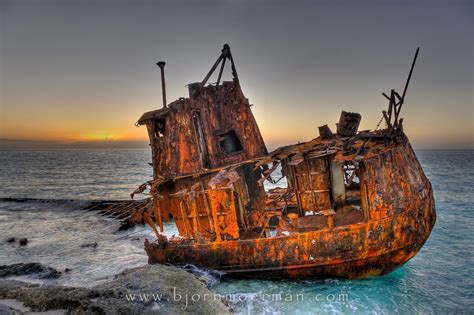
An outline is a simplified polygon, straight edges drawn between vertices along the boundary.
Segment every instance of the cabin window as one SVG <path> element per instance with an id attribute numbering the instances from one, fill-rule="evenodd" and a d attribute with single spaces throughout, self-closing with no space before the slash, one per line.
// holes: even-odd
<path id="1" fill-rule="evenodd" d="M 226 154 L 229 154 L 241 151 L 243 150 L 243 147 L 239 138 L 234 130 L 231 130 L 227 132 L 222 134 L 218 134 L 218 139 L 222 152 Z"/>
<path id="2" fill-rule="evenodd" d="M 161 138 L 164 136 L 165 130 L 165 120 L 163 119 L 158 119 L 154 121 L 154 134 L 156 138 Z"/>
<path id="3" fill-rule="evenodd" d="M 352 162 L 345 162 L 344 165 L 345 179 L 344 177 L 345 184 L 348 189 L 352 188 L 357 187 L 359 186 L 358 169 Z"/>
<path id="4" fill-rule="evenodd" d="M 346 162 L 344 165 L 344 171 L 345 175 L 344 178 L 346 190 L 347 197 L 346 201 L 348 204 L 359 205 L 361 204 L 361 198 L 360 185 L 359 174 L 360 168 L 359 170 L 358 164 L 356 165 L 352 162 Z"/>

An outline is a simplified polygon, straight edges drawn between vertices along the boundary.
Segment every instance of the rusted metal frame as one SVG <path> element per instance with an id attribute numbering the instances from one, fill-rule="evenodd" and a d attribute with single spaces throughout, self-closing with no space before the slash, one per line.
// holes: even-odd
<path id="1" fill-rule="evenodd" d="M 170 180 L 175 180 L 190 177 L 196 177 L 201 176 L 207 174 L 214 173 L 218 172 L 222 170 L 235 168 L 246 164 L 254 163 L 260 160 L 262 158 L 254 158 L 256 159 L 252 159 L 224 166 L 215 168 L 209 169 L 205 171 L 192 174 L 183 175 L 170 178 Z"/>
<path id="2" fill-rule="evenodd" d="M 97 204 L 89 206 L 86 207 L 81 210 L 92 211 L 96 211 L 101 209 L 99 208 L 103 205 L 99 203 L 97 203 Z"/>
<path id="3" fill-rule="evenodd" d="M 141 207 L 140 207 L 134 211 L 136 211 L 139 212 L 148 208 L 149 206 L 149 201 L 148 201 Z"/>
<path id="4" fill-rule="evenodd" d="M 220 122 L 221 122 L 225 121 L 224 116 L 224 110 L 222 104 L 222 99 L 221 94 L 218 87 L 216 87 L 215 100 L 216 107 L 217 105 L 219 109 L 218 113 Z M 222 157 L 226 155 L 221 148 L 219 144 L 219 151 Z M 224 64 L 225 59 L 224 57 L 223 62 Z M 219 130 L 221 127 L 221 125 L 219 125 Z"/>
<path id="5" fill-rule="evenodd" d="M 276 161 L 272 167 L 272 168 L 263 173 L 264 177 L 261 178 L 262 181 L 261 182 L 262 183 L 269 178 L 271 178 L 271 175 L 276 169 L 280 164 L 280 161 Z M 272 183 L 275 184 L 276 182 L 272 180 L 273 181 L 268 180 Z M 280 179 L 283 177 L 284 177 L 283 175 Z M 260 182 L 260 180 L 258 181 Z"/>
<path id="6" fill-rule="evenodd" d="M 236 213 L 237 223 L 237 224 L 239 228 L 243 228 L 245 229 L 248 225 L 248 223 L 245 217 L 245 212 L 246 212 L 242 198 L 244 197 L 242 192 L 242 194 L 238 193 L 243 191 L 241 190 L 243 189 L 235 189 L 235 186 L 237 182 L 236 181 L 233 185 L 234 203 L 236 202 L 238 207 L 239 215 L 238 217 Z M 247 197 L 250 199 L 247 185 L 246 182 L 243 186 L 247 191 Z M 240 180 L 239 187 L 243 187 L 241 183 L 243 179 L 238 179 Z M 237 212 L 237 208 L 236 206 L 236 210 Z M 239 225 L 238 223 L 242 223 Z"/>
<path id="7" fill-rule="evenodd" d="M 210 191 L 217 190 L 233 190 L 233 188 L 231 187 L 218 187 L 210 189 L 205 189 L 201 191 L 196 191 L 197 194 L 202 193 L 200 194 L 206 193 Z M 180 197 L 182 195 L 186 195 L 190 193 L 188 192 L 184 192 L 186 193 L 180 192 L 178 192 L 176 193 L 168 195 L 171 197 Z"/>
<path id="8" fill-rule="evenodd" d="M 285 205 L 283 209 L 285 209 L 285 211 L 288 207 L 288 199 L 291 199 L 292 198 L 292 194 L 294 193 L 288 192 L 290 193 L 286 193 L 284 199 Z M 277 202 L 281 200 L 280 198 L 278 201 L 277 199 Z"/>
<path id="9" fill-rule="evenodd" d="M 264 221 L 265 223 L 263 227 L 262 226 L 262 230 L 259 235 L 259 238 L 262 238 L 263 234 L 264 236 L 265 231 L 269 224 L 269 220 L 267 216 L 265 214 L 264 217 L 265 218 Z"/>
<path id="10" fill-rule="evenodd" d="M 222 238 L 220 228 L 218 224 L 218 216 L 217 209 L 211 206 L 211 211 L 214 224 L 214 226 L 216 237 L 216 242 L 221 242 L 222 240 Z M 220 208 L 220 203 L 219 206 Z"/>
<path id="11" fill-rule="evenodd" d="M 331 169 L 330 171 L 331 164 L 329 160 L 330 156 L 331 155 L 327 155 L 324 157 L 324 161 L 327 175 L 327 179 L 329 187 L 329 191 L 332 191 L 332 187 L 333 187 L 332 183 L 331 174 L 330 175 Z M 334 197 L 333 199 L 332 193 L 329 193 L 329 199 L 331 206 L 332 207 L 333 207 L 334 201 Z"/>
<path id="12" fill-rule="evenodd" d="M 312 189 L 311 190 L 307 190 L 303 191 L 306 193 L 317 192 L 315 193 L 329 192 L 332 190 L 328 189 Z"/>
<path id="13" fill-rule="evenodd" d="M 239 83 L 239 80 L 236 69 L 232 55 L 229 48 L 228 55 L 229 60 L 230 58 L 231 64 L 232 74 L 235 82 L 238 83 Z"/>
<path id="14" fill-rule="evenodd" d="M 329 147 L 321 151 L 320 148 L 315 148 L 313 149 L 307 150 L 307 157 L 313 159 L 331 155 L 338 152 L 337 150 L 333 149 L 330 148 L 332 147 Z M 317 151 L 318 149 L 320 150 L 318 151 Z"/>
<path id="15" fill-rule="evenodd" d="M 196 207 L 193 206 L 189 207 L 188 203 L 188 199 L 192 199 L 186 197 L 181 200 L 181 201 L 184 205 L 185 210 L 186 214 L 189 212 L 193 221 L 193 238 L 197 238 L 201 227 L 199 222 L 198 221 L 198 215 Z M 190 219 L 188 214 L 186 219 Z"/>
<path id="16" fill-rule="evenodd" d="M 400 123 L 402 120 L 403 119 L 399 119 L 399 115 L 401 111 L 401 108 L 403 103 L 403 99 L 400 99 L 400 96 L 399 97 L 398 93 L 394 92 L 394 96 L 395 94 L 400 100 L 399 101 L 394 108 L 395 115 L 394 124 L 396 123 L 396 127 L 395 125 L 394 128 L 395 130 L 395 126 L 397 130 L 400 128 Z"/>
<path id="17" fill-rule="evenodd" d="M 395 90 L 393 89 L 392 89 L 389 103 L 388 114 L 388 125 L 391 130 L 391 125 L 392 113 L 395 105 L 395 101 L 394 94 Z"/>
<path id="18" fill-rule="evenodd" d="M 214 235 L 215 235 L 215 228 L 214 223 L 212 219 L 212 210 L 210 206 L 207 193 L 203 193 L 203 200 L 205 205 L 208 218 L 209 225 L 212 230 L 214 227 L 214 230 L 209 234 Z M 202 191 L 204 191 L 204 185 L 200 179 L 199 182 Z"/>
<path id="19" fill-rule="evenodd" d="M 161 210 L 158 197 L 157 195 L 154 199 L 153 197 L 153 205 L 155 217 L 155 221 L 156 221 L 160 229 L 160 233 L 164 231 Z"/>
<path id="20" fill-rule="evenodd" d="M 183 225 L 184 225 L 187 237 L 192 238 L 193 238 L 192 234 L 189 231 L 188 227 L 189 223 L 187 217 L 187 213 L 185 209 L 183 209 L 182 204 L 182 199 L 180 199 L 178 204 L 181 214 L 181 220 L 183 221 Z M 180 218 L 176 218 L 174 219 L 178 219 Z"/>
<path id="21" fill-rule="evenodd" d="M 221 77 L 224 66 L 225 60 L 227 57 L 231 62 L 232 75 L 233 77 L 235 82 L 238 83 L 238 76 L 230 49 L 229 45 L 225 44 L 222 50 L 221 54 L 212 67 L 204 79 L 201 83 L 201 87 L 204 87 L 208 80 L 219 64 L 222 60 L 223 64 L 221 66 L 218 82 L 219 82 Z"/>
<path id="22" fill-rule="evenodd" d="M 279 197 L 274 200 L 277 201 L 277 202 L 283 199 L 285 199 L 285 201 L 289 200 L 287 199 L 292 197 L 290 196 L 295 193 L 293 192 L 291 192 L 288 188 L 287 191 Z"/>
<path id="23" fill-rule="evenodd" d="M 222 60 L 224 58 L 225 58 L 223 53 L 221 53 L 221 54 L 216 61 L 206 76 L 201 83 L 201 87 L 204 87 L 210 77 L 215 70 L 216 68 Z"/>
<path id="24" fill-rule="evenodd" d="M 411 78 L 420 48 L 418 46 L 416 52 L 412 62 L 407 80 L 405 84 L 403 92 L 401 96 L 394 90 L 392 88 L 390 97 L 383 93 L 381 94 L 389 100 L 388 126 L 391 131 L 397 129 L 399 125 L 399 115 L 401 111 L 401 108 L 404 103 L 405 98 L 406 94 Z M 394 119 L 393 126 L 390 124 L 392 116 L 392 108 L 394 113 Z M 385 120 L 387 120 L 385 112 L 383 112 Z M 395 97 L 399 98 L 397 103 Z"/>
<path id="25" fill-rule="evenodd" d="M 187 234 L 192 236 L 190 237 L 193 238 L 191 233 L 189 233 L 190 228 L 189 223 L 189 218 L 193 218 L 193 220 L 198 220 L 198 217 L 203 216 L 210 216 L 202 214 L 196 215 L 193 206 L 193 211 L 189 211 L 189 208 L 185 200 L 187 197 L 186 195 L 190 193 L 178 193 L 174 194 L 170 194 L 170 197 L 176 197 L 180 198 L 179 202 L 179 206 L 181 213 L 181 217 L 175 217 L 175 220 L 185 220 L 184 225 Z M 222 240 L 220 231 L 217 225 L 218 220 L 217 216 L 227 215 L 228 214 L 224 211 L 217 212 L 217 209 L 213 209 L 209 204 L 209 202 L 205 199 L 205 203 L 208 204 L 208 209 L 210 209 L 212 218 L 214 222 L 211 226 L 215 226 L 215 233 L 218 239 Z M 215 189 L 203 190 L 195 193 L 199 194 L 203 194 L 205 198 L 207 198 L 207 192 L 214 190 L 234 190 L 229 187 L 220 187 Z M 196 228 L 195 232 L 200 230 L 202 227 L 198 221 L 196 221 L 197 225 L 193 224 Z M 188 211 L 190 212 L 191 216 L 187 215 Z M 212 230 L 209 234 L 213 234 Z M 212 223 L 209 219 L 210 224 Z M 219 206 L 222 208 L 222 205 Z"/>
<path id="26" fill-rule="evenodd" d="M 272 179 L 271 183 L 273 184 L 277 184 L 279 182 L 284 178 L 287 176 L 282 175 L 279 179 L 275 180 Z"/>
<path id="27" fill-rule="evenodd" d="M 395 90 L 392 90 L 391 93 L 391 102 L 393 105 L 394 119 L 393 124 L 391 128 L 391 130 L 395 130 L 398 126 L 398 118 L 400 111 L 401 107 L 401 103 L 396 103 L 395 98 Z"/>
<path id="28" fill-rule="evenodd" d="M 394 89 L 394 95 L 398 98 L 398 102 L 396 103 L 401 104 L 402 104 L 404 100 L 403 99 Z"/>
<path id="29" fill-rule="evenodd" d="M 396 116 L 397 105 L 395 99 L 395 91 L 393 88 L 391 91 L 389 105 L 388 121 L 387 126 L 390 129 L 388 130 L 393 130 L 395 127 L 397 122 L 395 117 L 393 124 L 392 122 L 392 118 Z"/>
<path id="30" fill-rule="evenodd" d="M 160 238 L 160 234 L 156 228 L 156 227 L 148 212 L 144 212 L 143 217 L 146 223 L 151 227 L 155 234 L 157 238 Z"/>
<path id="31" fill-rule="evenodd" d="M 399 122 L 399 116 L 401 108 L 401 103 L 395 110 L 394 123 L 392 129 L 392 130 L 396 130 L 398 128 Z"/>
<path id="32" fill-rule="evenodd" d="M 220 70 L 218 76 L 216 84 L 216 87 L 218 87 L 222 76 L 225 65 L 226 59 L 225 57 L 222 62 Z"/>
<path id="33" fill-rule="evenodd" d="M 388 99 L 389 103 L 388 107 L 388 111 L 383 110 L 382 113 L 383 114 L 382 119 L 384 119 L 386 123 L 388 128 L 390 131 L 394 129 L 395 129 L 397 122 L 397 118 L 395 118 L 393 124 L 392 123 L 392 119 L 393 117 L 397 117 L 397 110 L 401 104 L 402 102 L 401 98 L 397 92 L 393 89 L 392 89 L 389 97 L 386 93 L 382 93 L 382 95 Z M 395 97 L 399 98 L 399 102 L 396 102 Z"/>
<path id="34" fill-rule="evenodd" d="M 158 140 L 156 139 L 155 134 L 155 124 L 152 122 L 154 121 L 150 121 L 146 123 L 147 131 L 149 136 L 152 156 L 152 160 L 153 162 L 157 160 L 158 158 L 157 154 L 161 153 L 157 151 L 156 144 Z M 152 164 L 154 179 L 157 175 L 156 172 L 156 166 Z"/>
<path id="35" fill-rule="evenodd" d="M 122 220 L 130 217 L 131 215 L 131 213 L 129 213 L 123 212 L 125 213 L 121 213 L 116 216 L 117 219 Z"/>
<path id="36" fill-rule="evenodd" d="M 418 46 L 412 63 L 408 77 L 406 82 L 402 96 L 402 100 L 404 101 L 408 86 L 412 75 L 413 71 L 417 58 L 420 49 Z"/>
<path id="37" fill-rule="evenodd" d="M 113 204 L 108 206 L 104 209 L 100 211 L 105 215 L 110 215 L 116 212 L 119 208 L 123 206 L 123 204 Z"/>
<path id="38" fill-rule="evenodd" d="M 392 126 L 390 121 L 391 119 L 391 113 L 389 110 L 389 114 L 384 110 L 383 109 L 382 113 L 388 128 L 391 129 L 392 129 Z M 390 104 L 389 109 L 391 106 L 391 101 Z"/>
<path id="39" fill-rule="evenodd" d="M 106 215 L 110 215 L 116 212 L 122 205 L 123 204 L 113 204 L 100 211 L 104 216 Z"/>
<path id="40" fill-rule="evenodd" d="M 298 209 L 300 216 L 303 216 L 304 214 L 302 208 L 302 203 L 300 194 L 299 189 L 298 178 L 297 178 L 295 170 L 294 171 L 295 166 L 288 163 L 288 164 L 290 171 L 291 176 L 293 179 L 295 187 L 294 187 L 296 195 L 297 201 Z"/>
<path id="41" fill-rule="evenodd" d="M 138 206 L 134 203 L 132 202 L 122 208 L 118 209 L 117 210 L 117 211 L 123 213 L 121 212 L 125 212 L 137 207 Z M 149 203 L 144 204 L 146 205 Z"/>
<path id="42" fill-rule="evenodd" d="M 317 207 L 317 203 L 315 194 L 315 190 L 313 186 L 313 181 L 310 170 L 309 163 L 306 157 L 303 157 L 307 174 L 309 185 L 310 191 L 311 189 L 311 194 L 313 201 L 313 206 L 315 210 Z M 306 191 L 305 192 L 306 194 Z"/>
<path id="43" fill-rule="evenodd" d="M 200 112 L 197 110 L 193 110 L 191 114 L 192 117 L 195 136 L 195 140 L 197 144 L 199 152 L 201 156 L 201 164 L 203 169 L 207 169 L 211 167 L 211 162 L 210 162 L 208 149 L 206 138 L 204 134 L 204 129 L 202 124 Z"/>

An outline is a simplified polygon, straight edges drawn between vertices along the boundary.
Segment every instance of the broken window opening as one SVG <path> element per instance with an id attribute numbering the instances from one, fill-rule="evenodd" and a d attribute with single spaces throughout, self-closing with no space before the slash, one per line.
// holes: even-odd
<path id="1" fill-rule="evenodd" d="M 222 134 L 218 134 L 218 139 L 220 146 L 221 149 L 224 154 L 230 154 L 238 152 L 243 150 L 243 147 L 239 138 L 234 130 L 231 130 L 227 132 Z"/>
<path id="2" fill-rule="evenodd" d="M 346 162 L 344 165 L 344 179 L 346 190 L 347 199 L 346 200 L 347 204 L 352 205 L 361 205 L 361 190 L 360 192 L 359 168 L 351 162 Z"/>
<path id="3" fill-rule="evenodd" d="M 160 138 L 164 137 L 165 131 L 165 120 L 163 119 L 158 119 L 154 121 L 154 134 L 156 138 Z"/>
<path id="4" fill-rule="evenodd" d="M 358 172 L 358 168 L 351 162 L 347 162 L 345 163 L 344 164 L 344 174 L 345 172 L 344 181 L 347 189 L 353 189 L 359 186 L 360 180 L 359 182 Z"/>

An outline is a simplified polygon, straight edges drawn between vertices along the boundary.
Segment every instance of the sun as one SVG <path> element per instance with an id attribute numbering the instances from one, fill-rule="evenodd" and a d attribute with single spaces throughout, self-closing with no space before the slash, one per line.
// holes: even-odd
<path id="1" fill-rule="evenodd" d="M 118 136 L 110 132 L 106 132 L 101 131 L 97 132 L 90 132 L 79 135 L 79 139 L 82 141 L 110 141 L 119 140 Z"/>

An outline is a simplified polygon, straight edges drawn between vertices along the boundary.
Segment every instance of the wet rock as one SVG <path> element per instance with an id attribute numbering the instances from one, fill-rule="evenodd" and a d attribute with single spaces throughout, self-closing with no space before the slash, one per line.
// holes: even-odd
<path id="1" fill-rule="evenodd" d="M 65 268 L 64 272 L 69 272 L 73 270 L 69 268 Z"/>
<path id="2" fill-rule="evenodd" d="M 33 275 L 39 279 L 54 279 L 60 277 L 61 273 L 55 269 L 50 267 L 44 266 L 39 263 L 20 263 L 18 264 L 6 265 L 0 266 L 0 277 L 20 276 L 25 275 Z"/>
<path id="3" fill-rule="evenodd" d="M 99 245 L 98 244 L 97 242 L 92 242 L 94 243 L 85 243 L 80 245 L 81 248 L 95 248 Z"/>
<path id="4" fill-rule="evenodd" d="M 194 276 L 184 270 L 169 266 L 159 265 L 149 265 L 143 267 L 127 270 L 102 284 L 91 288 L 80 288 L 33 284 L 10 280 L 0 281 L 0 299 L 15 299 L 22 302 L 33 311 L 42 312 L 51 310 L 64 309 L 67 313 L 78 314 L 155 314 L 159 313 L 168 314 L 196 313 L 213 314 L 227 314 L 232 311 L 219 299 L 214 299 L 214 294 L 207 289 L 205 285 Z M 194 295 L 194 300 L 198 295 L 200 299 L 194 302 L 190 296 Z M 207 296 L 207 300 L 203 299 Z"/>
<path id="5" fill-rule="evenodd" d="M 134 227 L 135 225 L 135 224 L 128 220 L 126 220 L 122 222 L 118 230 L 121 231 L 125 231 L 130 229 Z"/>
<path id="6" fill-rule="evenodd" d="M 14 237 L 10 237 L 6 239 L 6 242 L 11 243 L 15 242 L 15 238 Z"/>
<path id="7" fill-rule="evenodd" d="M 19 240 L 19 244 L 22 246 L 24 246 L 28 244 L 28 239 L 26 238 L 22 238 Z"/>

